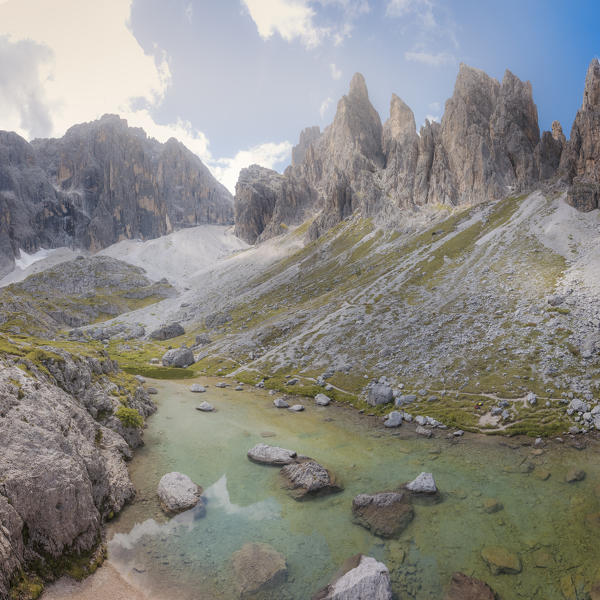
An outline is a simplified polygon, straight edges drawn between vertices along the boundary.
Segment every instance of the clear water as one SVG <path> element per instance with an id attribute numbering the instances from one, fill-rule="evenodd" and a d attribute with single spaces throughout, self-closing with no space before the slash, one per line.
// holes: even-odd
<path id="1" fill-rule="evenodd" d="M 272 397 L 260 390 L 239 391 L 215 389 L 213 380 L 197 380 L 211 385 L 205 395 L 188 392 L 190 383 L 157 382 L 159 412 L 149 419 L 145 447 L 137 451 L 130 470 L 139 495 L 135 503 L 125 509 L 109 530 L 109 553 L 111 561 L 125 577 L 158 598 L 202 599 L 237 598 L 230 556 L 248 541 L 266 542 L 285 555 L 289 571 L 288 582 L 265 598 L 306 599 L 328 582 L 344 559 L 361 551 L 387 563 L 397 598 L 440 599 L 453 571 L 459 570 L 487 581 L 504 600 L 519 599 L 561 600 L 570 580 L 588 588 L 600 577 L 600 521 L 598 444 L 592 441 L 584 451 L 555 443 L 538 456 L 517 442 L 474 436 L 458 441 L 416 438 L 406 425 L 395 432 L 384 429 L 378 421 L 344 407 L 316 407 L 307 399 L 305 412 L 296 414 L 273 408 Z M 398 540 L 384 541 L 352 523 L 350 507 L 355 494 L 390 489 L 417 476 L 422 471 L 432 471 L 444 498 L 438 505 L 415 505 L 415 518 Z M 293 501 L 280 487 L 277 468 L 250 463 L 245 452 L 260 441 L 308 454 L 336 473 L 346 487 L 343 493 L 302 502 Z M 184 472 L 204 488 L 207 501 L 206 517 L 201 518 L 192 510 L 167 520 L 159 508 L 155 491 L 161 475 L 172 470 Z M 492 575 L 480 556 L 483 546 L 501 545 L 520 554 L 524 568 L 519 575 Z M 587 471 L 586 480 L 573 484 L 563 481 L 568 470 L 574 467 Z M 505 508 L 491 515 L 482 510 L 485 498 L 496 498 Z M 206 399 L 218 409 L 213 413 L 202 413 L 193 408 Z M 543 469 L 552 473 L 547 480 L 540 479 Z M 265 432 L 276 434 L 265 439 Z M 542 561 L 549 567 L 535 566 Z"/>

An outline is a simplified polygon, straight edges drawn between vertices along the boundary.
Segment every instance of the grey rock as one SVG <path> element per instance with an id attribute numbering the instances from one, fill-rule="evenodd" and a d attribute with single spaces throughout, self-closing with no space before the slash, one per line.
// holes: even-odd
<path id="1" fill-rule="evenodd" d="M 207 400 L 196 406 L 196 410 L 203 412 L 210 412 L 214 411 L 214 407 L 209 403 L 208 404 Z"/>
<path id="2" fill-rule="evenodd" d="M 162 476 L 158 485 L 157 492 L 161 507 L 166 514 L 176 514 L 192 508 L 201 503 L 202 488 L 193 482 L 188 476 L 178 472 L 170 472 Z"/>
<path id="3" fill-rule="evenodd" d="M 297 458 L 297 453 L 294 451 L 261 443 L 248 450 L 247 454 L 248 458 L 254 462 L 272 465 L 287 465 L 295 462 Z"/>
<path id="4" fill-rule="evenodd" d="M 353 519 L 358 524 L 368 529 L 375 535 L 386 538 L 394 537 L 403 532 L 408 525 L 413 519 L 414 513 L 407 494 L 400 492 L 381 492 L 374 494 L 359 494 L 353 499 L 352 508 Z"/>
<path id="5" fill-rule="evenodd" d="M 344 563 L 341 573 L 336 580 L 313 597 L 313 600 L 391 600 L 393 596 L 388 568 L 382 563 L 373 558 L 362 555 L 357 555 Z"/>
<path id="6" fill-rule="evenodd" d="M 156 340 L 166 340 L 174 338 L 185 334 L 185 330 L 180 323 L 172 323 L 164 325 L 150 333 L 149 338 Z"/>
<path id="7" fill-rule="evenodd" d="M 276 408 L 289 408 L 289 404 L 288 403 L 285 399 L 281 398 L 277 398 L 273 400 L 273 403 Z"/>
<path id="8" fill-rule="evenodd" d="M 423 494 L 434 494 L 438 491 L 432 473 L 422 472 L 412 481 L 405 485 L 406 489 L 414 493 Z"/>
<path id="9" fill-rule="evenodd" d="M 202 393 L 206 392 L 206 388 L 202 385 L 197 383 L 190 385 L 190 391 L 196 393 Z"/>
<path id="10" fill-rule="evenodd" d="M 280 474 L 285 488 L 289 490 L 292 497 L 299 500 L 314 496 L 341 491 L 343 489 L 332 473 L 314 460 L 307 460 L 300 463 L 294 463 L 288 464 L 281 469 Z"/>
<path id="11" fill-rule="evenodd" d="M 315 396 L 315 401 L 317 405 L 322 406 L 327 406 L 330 404 L 331 400 L 329 397 L 324 394 L 320 393 Z"/>
<path id="12" fill-rule="evenodd" d="M 430 438 L 433 436 L 433 432 L 429 429 L 427 429 L 419 425 L 418 425 L 415 430 L 416 433 L 424 437 Z"/>
<path id="13" fill-rule="evenodd" d="M 296 404 L 289 407 L 288 410 L 295 412 L 300 412 L 304 411 L 304 406 L 300 404 Z"/>
<path id="14" fill-rule="evenodd" d="M 169 350 L 162 356 L 162 364 L 166 367 L 172 367 L 185 368 L 195 363 L 195 359 L 192 350 L 184 346 L 183 347 Z"/>
<path id="15" fill-rule="evenodd" d="M 393 411 L 388 414 L 383 426 L 390 428 L 395 428 L 401 426 L 403 419 L 403 414 L 397 411 Z"/>

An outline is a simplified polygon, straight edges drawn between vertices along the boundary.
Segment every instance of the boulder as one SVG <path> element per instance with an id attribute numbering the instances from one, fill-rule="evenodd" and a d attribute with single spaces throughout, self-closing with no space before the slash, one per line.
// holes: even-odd
<path id="1" fill-rule="evenodd" d="M 393 392 L 392 388 L 388 385 L 384 383 L 376 383 L 371 386 L 368 393 L 367 402 L 372 406 L 376 406 L 389 403 L 393 401 Z"/>
<path id="2" fill-rule="evenodd" d="M 459 572 L 455 572 L 452 576 L 450 583 L 443 600 L 496 600 L 497 597 L 494 591 L 484 582 L 473 577 L 468 576 Z"/>
<path id="3" fill-rule="evenodd" d="M 162 364 L 166 367 L 172 367 L 185 368 L 195 363 L 195 359 L 192 350 L 184 346 L 180 348 L 168 350 L 162 357 Z"/>
<path id="4" fill-rule="evenodd" d="M 315 401 L 317 405 L 322 406 L 327 406 L 330 404 L 331 400 L 328 396 L 322 393 L 320 393 L 315 396 Z"/>
<path id="5" fill-rule="evenodd" d="M 293 412 L 299 412 L 304 411 L 304 406 L 300 404 L 296 404 L 289 407 L 288 411 L 289 410 Z"/>
<path id="6" fill-rule="evenodd" d="M 435 481 L 431 473 L 421 472 L 415 479 L 404 486 L 405 488 L 414 494 L 436 494 L 438 491 Z"/>
<path id="7" fill-rule="evenodd" d="M 415 430 L 416 434 L 425 437 L 430 438 L 433 436 L 433 432 L 431 430 L 424 427 L 418 424 Z"/>
<path id="8" fill-rule="evenodd" d="M 287 577 L 287 569 L 285 557 L 271 546 L 263 543 L 248 543 L 232 555 L 232 562 L 237 582 L 238 591 L 241 598 L 252 596 L 266 589 L 275 587 L 283 583 Z"/>
<path id="9" fill-rule="evenodd" d="M 345 562 L 332 583 L 315 595 L 312 600 L 392 600 L 391 582 L 388 568 L 382 563 L 373 558 L 362 555 L 356 555 Z"/>
<path id="10" fill-rule="evenodd" d="M 160 505 L 163 511 L 168 514 L 176 514 L 192 508 L 201 503 L 202 508 L 204 508 L 201 497 L 203 489 L 193 482 L 187 475 L 177 472 L 166 473 L 160 480 L 157 489 Z"/>
<path id="11" fill-rule="evenodd" d="M 390 428 L 394 428 L 398 427 L 402 424 L 403 418 L 403 414 L 398 411 L 391 411 L 387 416 L 385 423 L 384 421 L 384 426 Z"/>
<path id="12" fill-rule="evenodd" d="M 385 538 L 393 537 L 403 532 L 414 517 L 414 511 L 406 494 L 402 492 L 381 492 L 374 494 L 359 494 L 353 499 L 352 510 L 354 521 L 369 530 L 375 535 Z"/>
<path id="13" fill-rule="evenodd" d="M 161 341 L 171 339 L 185 334 L 185 330 L 180 323 L 174 322 L 175 323 L 166 324 L 151 332 L 149 336 L 152 339 Z"/>
<path id="14" fill-rule="evenodd" d="M 493 575 L 506 574 L 515 574 L 520 573 L 522 568 L 520 559 L 518 555 L 503 547 L 495 546 L 482 548 L 481 555 Z"/>
<path id="15" fill-rule="evenodd" d="M 319 495 L 341 491 L 344 488 L 337 482 L 335 477 L 331 472 L 315 461 L 311 460 L 307 460 L 301 463 L 289 464 L 281 469 L 280 474 L 283 481 L 283 487 L 289 490 L 292 497 L 299 500 Z"/>
<path id="16" fill-rule="evenodd" d="M 504 508 L 502 503 L 497 500 L 493 498 L 486 498 L 483 503 L 483 508 L 486 513 L 491 514 L 501 511 Z"/>
<path id="17" fill-rule="evenodd" d="M 209 335 L 205 334 L 201 334 L 196 336 L 195 341 L 196 346 L 200 346 L 205 345 L 212 343 L 212 340 Z"/>
<path id="18" fill-rule="evenodd" d="M 196 393 L 202 393 L 206 392 L 206 388 L 200 384 L 195 383 L 190 386 L 190 391 Z"/>
<path id="19" fill-rule="evenodd" d="M 249 450 L 248 449 L 247 455 L 250 460 L 257 463 L 272 465 L 287 465 L 296 462 L 297 458 L 297 453 L 294 451 L 275 446 L 271 446 L 263 443 L 259 443 Z"/>
<path id="20" fill-rule="evenodd" d="M 573 483 L 581 481 L 585 479 L 586 475 L 585 471 L 574 468 L 571 468 L 567 473 L 564 480 L 568 483 Z"/>
<path id="21" fill-rule="evenodd" d="M 204 412 L 210 412 L 214 411 L 214 407 L 209 403 L 205 401 L 200 404 L 201 405 L 196 406 L 196 410 Z"/>
<path id="22" fill-rule="evenodd" d="M 289 408 L 289 405 L 285 399 L 281 398 L 277 398 L 273 400 L 273 403 L 276 408 Z"/>

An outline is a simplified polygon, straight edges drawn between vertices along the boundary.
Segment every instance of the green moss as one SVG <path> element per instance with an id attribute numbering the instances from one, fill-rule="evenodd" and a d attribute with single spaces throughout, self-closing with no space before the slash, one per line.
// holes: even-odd
<path id="1" fill-rule="evenodd" d="M 144 423 L 143 418 L 137 410 L 132 408 L 129 408 L 125 406 L 119 406 L 114 415 L 120 420 L 124 427 L 131 428 L 141 428 Z"/>
<path id="2" fill-rule="evenodd" d="M 42 579 L 36 575 L 29 575 L 21 571 L 16 578 L 10 589 L 9 596 L 10 600 L 35 600 L 40 597 L 44 589 L 44 585 Z"/>

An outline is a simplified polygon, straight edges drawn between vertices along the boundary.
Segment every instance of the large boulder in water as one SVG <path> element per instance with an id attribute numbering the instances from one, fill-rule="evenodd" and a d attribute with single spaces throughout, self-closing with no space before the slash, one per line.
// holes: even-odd
<path id="1" fill-rule="evenodd" d="M 359 494 L 353 499 L 352 512 L 355 522 L 371 531 L 375 535 L 386 538 L 394 537 L 402 532 L 414 518 L 414 512 L 406 494 L 402 492 L 381 492 L 374 494 Z"/>
<path id="2" fill-rule="evenodd" d="M 275 446 L 271 446 L 263 443 L 259 443 L 249 450 L 248 449 L 247 456 L 251 461 L 263 464 L 274 465 L 287 465 L 296 461 L 297 457 L 297 453 L 294 451 Z"/>
<path id="3" fill-rule="evenodd" d="M 151 332 L 149 336 L 152 339 L 161 341 L 171 339 L 185 334 L 185 330 L 180 323 L 175 322 L 175 323 L 166 324 Z"/>
<path id="4" fill-rule="evenodd" d="M 195 359 L 192 350 L 184 346 L 180 347 L 182 348 L 170 349 L 162 356 L 162 364 L 166 367 L 172 367 L 185 368 L 195 363 Z"/>
<path id="5" fill-rule="evenodd" d="M 260 543 L 248 543 L 232 555 L 233 568 L 236 576 L 238 590 L 241 598 L 251 596 L 265 589 L 274 587 L 284 582 L 287 577 L 287 569 L 285 557 L 268 544 Z"/>
<path id="6" fill-rule="evenodd" d="M 333 582 L 314 596 L 312 600 L 392 600 L 392 592 L 389 571 L 385 565 L 371 557 L 364 556 L 359 554 L 346 561 L 336 576 Z"/>
<path id="7" fill-rule="evenodd" d="M 450 585 L 444 597 L 444 600 L 496 600 L 497 597 L 495 593 L 486 583 L 482 581 L 459 572 L 452 574 Z"/>
<path id="8" fill-rule="evenodd" d="M 166 474 L 160 479 L 157 491 L 161 507 L 166 514 L 176 514 L 192 508 L 202 502 L 202 508 L 204 508 L 201 496 L 203 489 L 193 482 L 188 476 L 178 472 L 172 472 Z"/>
<path id="9" fill-rule="evenodd" d="M 344 488 L 337 482 L 335 477 L 331 472 L 315 461 L 311 460 L 307 460 L 300 463 L 290 464 L 284 467 L 280 473 L 283 480 L 283 485 L 295 499 L 300 500 L 308 497 L 341 491 Z"/>

